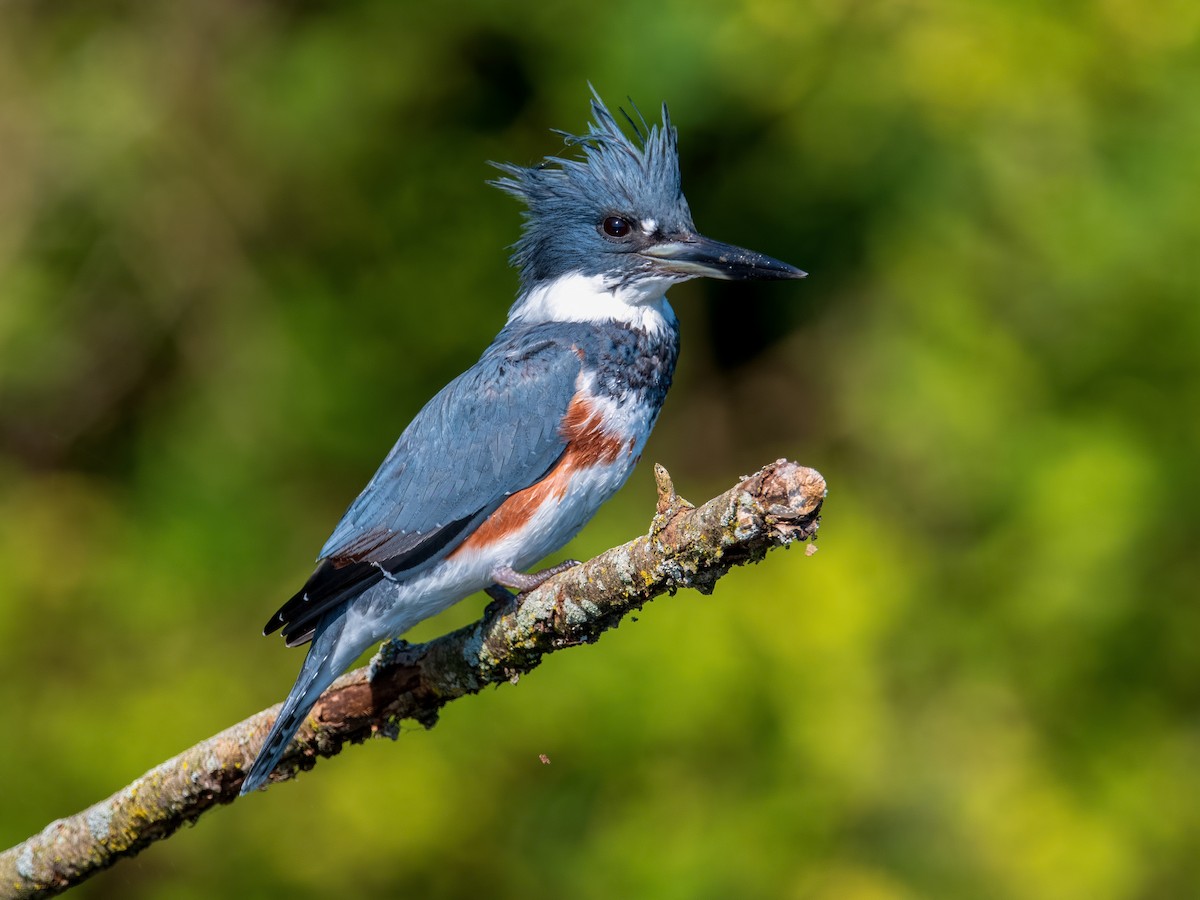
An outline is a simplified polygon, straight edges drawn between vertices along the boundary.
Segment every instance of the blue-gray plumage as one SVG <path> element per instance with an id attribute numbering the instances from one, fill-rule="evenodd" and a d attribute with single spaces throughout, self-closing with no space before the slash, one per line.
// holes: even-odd
<path id="1" fill-rule="evenodd" d="M 497 166 L 505 175 L 493 183 L 526 203 L 525 223 L 512 260 L 521 272 L 521 288 L 506 325 L 478 362 L 444 388 L 418 413 L 322 548 L 315 573 L 266 625 L 266 634 L 280 628 L 289 646 L 312 642 L 298 679 L 243 783 L 242 794 L 263 784 L 322 691 L 366 649 L 479 590 L 530 589 L 549 575 L 522 571 L 566 544 L 629 476 L 652 429 L 672 379 L 680 342 L 677 321 L 664 295 L 668 286 L 693 277 L 782 279 L 803 277 L 803 272 L 777 260 L 697 235 L 680 184 L 675 131 L 663 106 L 661 127 L 627 118 L 636 138 L 627 137 L 598 96 L 593 95 L 591 130 L 566 142 L 582 149 L 582 159 L 549 158 L 538 167 Z"/>

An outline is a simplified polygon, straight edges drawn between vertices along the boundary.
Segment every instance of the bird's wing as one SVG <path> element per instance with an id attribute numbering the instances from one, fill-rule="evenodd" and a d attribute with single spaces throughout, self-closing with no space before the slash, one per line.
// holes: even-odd
<path id="1" fill-rule="evenodd" d="M 509 496 L 534 484 L 550 471 L 567 448 L 560 426 L 575 393 L 582 357 L 572 346 L 527 335 L 490 348 L 478 364 L 445 387 L 414 418 L 362 493 L 351 505 L 320 552 L 320 565 L 307 582 L 267 623 L 264 634 L 281 627 L 290 645 L 307 641 L 321 615 L 385 577 L 405 573 L 446 556 Z"/>

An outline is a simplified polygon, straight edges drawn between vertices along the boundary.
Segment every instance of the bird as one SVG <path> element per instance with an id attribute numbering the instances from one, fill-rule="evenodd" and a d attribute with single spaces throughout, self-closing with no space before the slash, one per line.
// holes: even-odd
<path id="1" fill-rule="evenodd" d="M 576 562 L 572 560 L 532 573 L 529 567 L 562 549 L 625 482 L 638 461 L 669 390 L 679 352 L 679 322 L 665 294 L 675 284 L 694 278 L 783 280 L 803 278 L 807 273 L 776 259 L 699 235 L 681 188 L 677 131 L 663 102 L 660 122 L 650 125 L 635 105 L 621 125 L 592 87 L 589 122 L 581 135 L 558 131 L 568 152 L 529 166 L 492 162 L 502 175 L 488 182 L 524 203 L 522 231 L 509 260 L 519 271 L 519 289 L 504 326 L 476 363 L 436 394 L 414 417 L 321 549 L 312 577 L 267 622 L 264 635 L 280 629 L 287 646 L 310 645 L 299 674 L 239 790 L 244 795 L 264 785 L 320 695 L 362 652 L 479 591 L 498 599 L 528 591 Z"/>

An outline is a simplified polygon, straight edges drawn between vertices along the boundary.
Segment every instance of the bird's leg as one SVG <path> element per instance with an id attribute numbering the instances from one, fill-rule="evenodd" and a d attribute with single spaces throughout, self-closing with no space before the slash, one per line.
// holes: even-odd
<path id="1" fill-rule="evenodd" d="M 494 567 L 489 574 L 497 586 L 501 586 L 515 590 L 523 594 L 538 587 L 550 578 L 580 564 L 578 560 L 568 559 L 561 563 L 533 573 L 521 573 L 506 565 Z M 488 589 L 489 596 L 496 598 L 494 594 Z"/>
<path id="2" fill-rule="evenodd" d="M 499 584 L 491 584 L 483 590 L 495 603 L 505 603 L 511 600 L 514 595 L 506 588 Z"/>
<path id="3" fill-rule="evenodd" d="M 516 596 L 500 584 L 491 584 L 483 590 L 492 600 L 483 611 L 486 618 L 494 614 L 498 615 L 512 606 Z"/>

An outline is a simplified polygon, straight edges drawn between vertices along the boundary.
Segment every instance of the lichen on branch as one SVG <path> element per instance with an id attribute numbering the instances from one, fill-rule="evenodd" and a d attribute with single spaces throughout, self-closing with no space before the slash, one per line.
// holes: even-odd
<path id="1" fill-rule="evenodd" d="M 815 538 L 826 487 L 819 472 L 780 459 L 698 508 L 677 496 L 665 468 L 655 466 L 659 497 L 649 533 L 564 572 L 509 603 L 492 603 L 480 621 L 420 646 L 398 641 L 385 644 L 370 666 L 345 674 L 322 696 L 271 776 L 272 783 L 289 779 L 343 748 L 378 733 L 395 738 L 398 720 L 411 719 L 431 728 L 442 705 L 495 683 L 513 680 L 537 666 L 545 655 L 570 646 L 589 643 L 656 596 L 689 586 L 707 594 L 730 567 L 760 560 L 772 548 Z M 242 779 L 279 710 L 279 705 L 257 714 L 157 766 L 115 794 L 76 815 L 50 823 L 40 833 L 0 854 L 0 897 L 25 898 L 53 896 L 197 819 L 208 808 L 236 800 Z"/>

